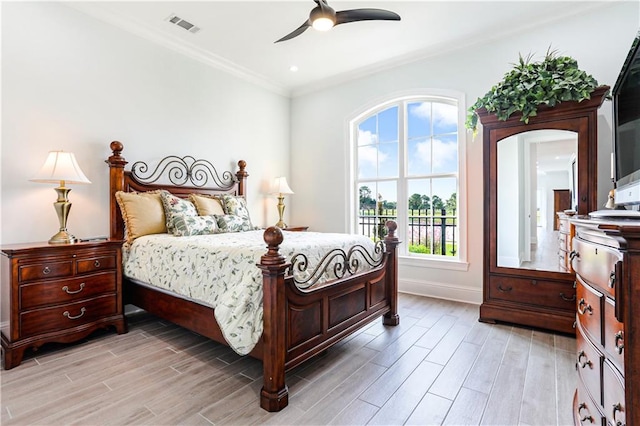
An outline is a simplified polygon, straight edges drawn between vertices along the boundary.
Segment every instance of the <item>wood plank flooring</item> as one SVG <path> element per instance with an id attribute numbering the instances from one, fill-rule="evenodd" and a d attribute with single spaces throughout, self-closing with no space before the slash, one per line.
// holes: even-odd
<path id="1" fill-rule="evenodd" d="M 98 332 L 83 342 L 70 345 L 47 345 L 38 352 L 28 354 L 20 366 L 0 373 L 1 418 L 2 425 L 237 425 L 261 424 L 284 425 L 364 425 L 572 425 L 571 401 L 575 387 L 574 353 L 576 341 L 570 337 L 503 325 L 490 325 L 477 322 L 479 306 L 402 294 L 399 302 L 400 326 L 385 327 L 379 321 L 287 374 L 290 397 L 289 406 L 279 413 L 268 413 L 259 408 L 259 394 L 262 383 L 261 362 L 239 356 L 230 349 L 144 313 L 129 316 L 129 333 Z"/>

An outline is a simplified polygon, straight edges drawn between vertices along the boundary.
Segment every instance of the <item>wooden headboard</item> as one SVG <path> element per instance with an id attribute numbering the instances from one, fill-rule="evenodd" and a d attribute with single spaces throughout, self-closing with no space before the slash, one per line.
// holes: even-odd
<path id="1" fill-rule="evenodd" d="M 110 239 L 124 240 L 124 224 L 118 203 L 114 194 L 119 191 L 132 192 L 143 192 L 164 189 L 179 197 L 187 198 L 189 194 L 194 193 L 213 195 L 219 194 L 246 195 L 246 181 L 249 174 L 245 171 L 246 162 L 242 160 L 238 161 L 238 172 L 224 171 L 221 175 L 208 160 L 198 160 L 190 156 L 181 157 L 169 156 L 162 159 L 152 169 L 144 162 L 138 161 L 133 164 L 130 170 L 125 171 L 125 167 L 128 162 L 121 156 L 124 146 L 120 141 L 113 141 L 110 145 L 113 154 L 106 161 L 110 169 L 109 185 L 110 189 Z"/>

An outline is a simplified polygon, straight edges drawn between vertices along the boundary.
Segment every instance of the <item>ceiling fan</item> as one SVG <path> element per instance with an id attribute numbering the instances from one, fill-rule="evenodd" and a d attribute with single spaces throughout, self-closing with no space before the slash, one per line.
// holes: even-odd
<path id="1" fill-rule="evenodd" d="M 320 31 L 327 31 L 336 25 L 360 21 L 371 20 L 392 20 L 399 21 L 401 18 L 397 13 L 387 10 L 371 8 L 364 8 L 340 11 L 336 11 L 327 4 L 326 0 L 314 0 L 317 6 L 311 10 L 308 20 L 299 27 L 290 33 L 276 41 L 276 43 L 289 40 L 302 34 L 307 28 L 312 27 Z"/>

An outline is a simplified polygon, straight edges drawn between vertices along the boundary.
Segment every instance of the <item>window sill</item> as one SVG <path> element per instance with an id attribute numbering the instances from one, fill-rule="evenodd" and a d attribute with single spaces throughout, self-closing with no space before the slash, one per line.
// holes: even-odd
<path id="1" fill-rule="evenodd" d="M 399 265 L 403 266 L 407 266 L 427 268 L 431 268 L 461 271 L 468 271 L 469 263 L 457 259 L 453 260 L 447 259 L 438 259 L 410 256 L 399 256 Z"/>

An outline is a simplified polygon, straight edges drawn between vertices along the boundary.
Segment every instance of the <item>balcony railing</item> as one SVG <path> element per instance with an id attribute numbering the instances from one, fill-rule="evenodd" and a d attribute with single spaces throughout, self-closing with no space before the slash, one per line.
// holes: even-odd
<path id="1" fill-rule="evenodd" d="M 407 236 L 409 252 L 449 256 L 457 256 L 457 246 L 459 239 L 457 227 L 457 218 L 455 211 L 451 214 L 447 214 L 446 210 L 442 209 L 439 214 L 432 214 L 432 210 L 424 209 L 409 210 Z M 397 213 L 395 209 L 378 209 L 377 213 L 372 209 L 360 209 L 358 227 L 361 234 L 376 240 L 384 238 L 386 220 L 397 220 Z"/>

